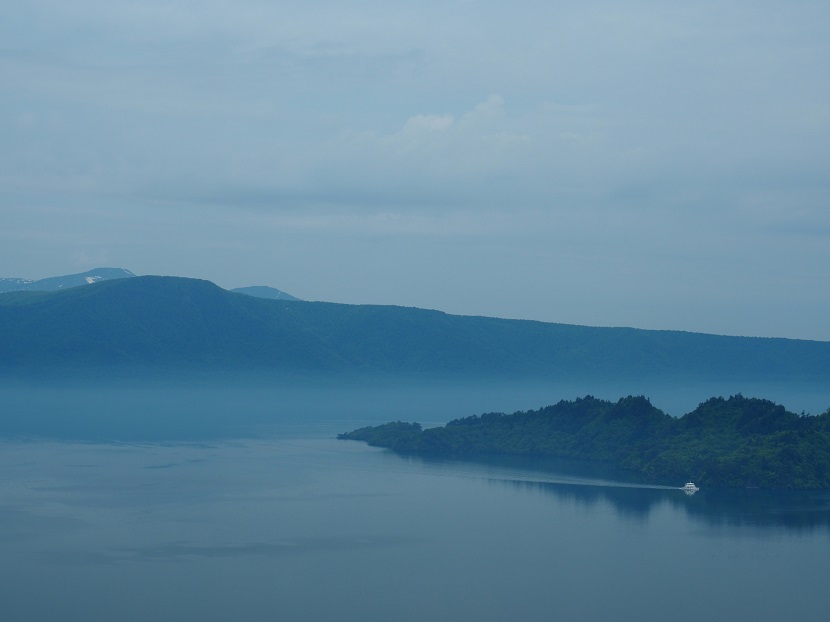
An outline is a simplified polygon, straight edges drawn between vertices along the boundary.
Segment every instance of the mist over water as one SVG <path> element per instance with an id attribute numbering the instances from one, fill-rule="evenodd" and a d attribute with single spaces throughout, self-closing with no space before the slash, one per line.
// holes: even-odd
<path id="1" fill-rule="evenodd" d="M 607 619 L 636 621 L 721 619 L 824 620 L 830 603 L 824 584 L 830 532 L 830 494 L 702 491 L 689 498 L 682 491 L 638 486 L 611 472 L 569 469 L 568 464 L 508 459 L 483 463 L 403 457 L 356 442 L 334 440 L 335 433 L 392 419 L 415 420 L 429 425 L 472 414 L 534 408 L 587 393 L 610 399 L 643 392 L 670 414 L 684 413 L 709 396 L 741 391 L 747 395 L 777 398 L 741 387 L 734 391 L 672 387 L 645 389 L 553 383 L 428 383 L 381 380 L 350 383 L 266 382 L 250 379 L 234 382 L 97 384 L 91 381 L 49 385 L 4 385 L 0 394 L 0 619 L 49 621 L 312 620 L 378 621 Z M 791 387 L 777 393 L 787 409 L 825 410 L 820 387 L 812 395 Z"/>
<path id="2" fill-rule="evenodd" d="M 830 408 L 830 386 L 735 382 L 687 384 L 653 380 L 612 382 L 591 380 L 562 382 L 554 380 L 501 381 L 490 379 L 446 381 L 388 378 L 363 378 L 347 380 L 271 377 L 252 375 L 232 378 L 216 376 L 167 381 L 148 378 L 116 381 L 82 377 L 56 382 L 0 383 L 0 437 L 143 441 L 259 437 L 289 433 L 304 434 L 310 430 L 325 430 L 330 436 L 359 426 L 395 420 L 417 421 L 425 425 L 439 425 L 453 419 L 490 412 L 512 412 L 537 408 L 587 395 L 614 401 L 628 395 L 645 395 L 657 407 L 674 416 L 682 416 L 710 397 L 740 394 L 774 400 L 793 412 L 819 414 Z"/>

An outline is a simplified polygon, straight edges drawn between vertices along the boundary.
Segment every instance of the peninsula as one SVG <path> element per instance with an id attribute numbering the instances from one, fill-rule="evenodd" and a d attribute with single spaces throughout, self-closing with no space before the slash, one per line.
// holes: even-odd
<path id="1" fill-rule="evenodd" d="M 567 458 L 600 462 L 632 472 L 647 482 L 670 484 L 692 480 L 702 487 L 830 489 L 830 409 L 820 416 L 798 415 L 771 401 L 735 395 L 726 399 L 721 397 L 711 398 L 683 417 L 675 418 L 654 407 L 646 397 L 625 397 L 615 403 L 588 396 L 535 410 L 517 412 L 513 414 L 491 413 L 454 420 L 442 427 L 423 429 L 419 423 L 391 422 L 338 435 L 339 439 L 359 440 L 403 454 L 473 459 L 497 456 L 527 456 Z"/>

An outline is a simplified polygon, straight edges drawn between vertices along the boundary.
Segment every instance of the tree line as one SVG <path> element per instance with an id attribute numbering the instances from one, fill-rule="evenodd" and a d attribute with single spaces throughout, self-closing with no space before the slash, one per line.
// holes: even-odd
<path id="1" fill-rule="evenodd" d="M 588 396 L 537 409 L 510 414 L 490 413 L 453 420 L 442 427 L 424 429 L 417 423 L 394 422 L 360 429 L 337 436 L 343 439 L 363 440 L 374 446 L 387 447 L 397 452 L 459 458 L 480 458 L 488 456 L 544 456 L 600 461 L 639 475 L 646 482 L 672 484 L 692 479 L 701 486 L 820 489 L 830 488 L 830 410 L 818 416 L 798 415 L 771 401 L 737 395 L 728 398 L 712 397 L 683 417 L 675 418 L 654 407 L 645 396 L 629 396 L 613 402 Z"/>

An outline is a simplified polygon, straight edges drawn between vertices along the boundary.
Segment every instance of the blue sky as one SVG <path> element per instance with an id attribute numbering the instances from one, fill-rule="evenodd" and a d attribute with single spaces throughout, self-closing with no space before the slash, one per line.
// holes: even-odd
<path id="1" fill-rule="evenodd" d="M 460 313 L 575 323 L 830 340 L 830 6 L 825 2 L 502 2 L 488 1 L 356 2 L 34 0 L 0 5 L 0 277 L 39 278 L 102 266 L 125 267 L 138 274 L 168 274 L 206 278 L 224 287 L 269 284 L 305 299 L 418 306 Z"/>

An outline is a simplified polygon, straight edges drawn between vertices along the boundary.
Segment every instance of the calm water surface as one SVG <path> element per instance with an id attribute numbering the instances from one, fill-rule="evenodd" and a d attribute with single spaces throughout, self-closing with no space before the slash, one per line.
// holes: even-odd
<path id="1" fill-rule="evenodd" d="M 335 433 L 394 418 L 437 422 L 481 412 L 536 407 L 580 394 L 551 392 L 550 388 L 378 388 L 368 391 L 345 388 L 335 391 L 203 388 L 169 391 L 90 387 L 32 391 L 21 386 L 0 392 L 0 621 L 245 621 L 638 620 L 826 620 L 830 602 L 826 582 L 830 568 L 830 499 L 827 494 L 702 491 L 689 498 L 679 490 L 636 487 L 603 473 L 577 475 L 557 465 L 509 462 L 486 464 L 408 459 L 360 443 L 334 440 Z M 708 398 L 708 392 L 682 398 L 688 402 Z"/>
<path id="2" fill-rule="evenodd" d="M 830 561 L 830 501 L 826 495 L 716 495 L 703 491 L 689 498 L 678 490 L 633 487 L 600 480 L 515 467 L 405 459 L 360 443 L 334 440 L 321 430 L 304 435 L 206 444 L 152 444 L 37 442 L 0 443 L 0 616 L 4 620 L 539 620 L 825 620 L 830 604 L 826 583 Z"/>

